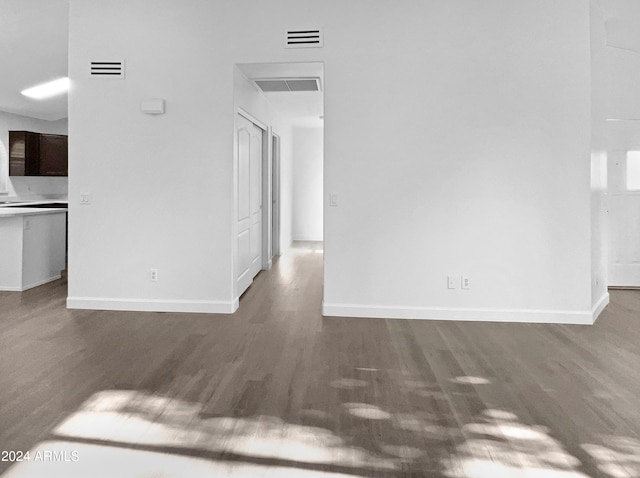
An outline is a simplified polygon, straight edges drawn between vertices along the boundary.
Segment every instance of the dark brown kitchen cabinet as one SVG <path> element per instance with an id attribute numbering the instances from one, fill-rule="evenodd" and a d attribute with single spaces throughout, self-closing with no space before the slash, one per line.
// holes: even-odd
<path id="1" fill-rule="evenodd" d="M 40 138 L 38 133 L 23 131 L 9 131 L 9 172 L 10 176 L 30 176 L 39 175 L 40 149 Z"/>
<path id="2" fill-rule="evenodd" d="M 47 134 L 24 131 L 9 131 L 9 176 L 68 176 L 68 137 L 64 135 Z"/>
<path id="3" fill-rule="evenodd" d="M 44 176 L 68 176 L 68 145 L 67 136 L 62 135 L 44 134 L 39 135 L 40 144 L 39 146 L 40 152 L 39 175 Z"/>

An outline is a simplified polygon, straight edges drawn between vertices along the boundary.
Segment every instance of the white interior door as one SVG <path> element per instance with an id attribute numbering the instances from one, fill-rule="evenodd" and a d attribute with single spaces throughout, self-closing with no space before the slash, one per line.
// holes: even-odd
<path id="1" fill-rule="evenodd" d="M 640 151 L 616 152 L 611 154 L 609 160 L 608 178 L 610 199 L 609 208 L 609 286 L 618 287 L 640 287 Z"/>
<path id="2" fill-rule="evenodd" d="M 256 274 L 260 271 L 262 263 L 262 153 L 263 130 L 241 115 L 237 117 L 238 164 L 238 186 L 237 211 L 237 269 L 238 297 L 248 288 Z"/>

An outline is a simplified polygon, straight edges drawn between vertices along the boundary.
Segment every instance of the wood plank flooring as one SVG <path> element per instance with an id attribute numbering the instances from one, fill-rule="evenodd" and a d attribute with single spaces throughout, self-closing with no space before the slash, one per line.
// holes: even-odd
<path id="1" fill-rule="evenodd" d="M 611 303 L 594 326 L 577 326 L 331 318 L 321 317 L 322 261 L 321 244 L 306 243 L 293 248 L 276 261 L 271 271 L 260 273 L 233 316 L 219 315 L 86 311 L 65 310 L 66 282 L 59 281 L 21 293 L 0 293 L 0 451 L 31 451 L 31 461 L 12 465 L 11 460 L 0 461 L 0 473 L 9 478 L 115 476 L 127 478 L 225 476 L 330 477 L 338 476 L 491 478 L 505 476 L 559 478 L 602 477 L 640 477 L 640 291 L 611 290 Z"/>

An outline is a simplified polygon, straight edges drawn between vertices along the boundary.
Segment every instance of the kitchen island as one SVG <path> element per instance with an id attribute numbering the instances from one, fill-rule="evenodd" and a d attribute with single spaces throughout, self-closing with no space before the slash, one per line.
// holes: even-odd
<path id="1" fill-rule="evenodd" d="M 65 268 L 65 250 L 66 209 L 50 208 L 8 207 L 0 207 L 0 291 L 23 291 L 60 278 L 62 272 Z"/>

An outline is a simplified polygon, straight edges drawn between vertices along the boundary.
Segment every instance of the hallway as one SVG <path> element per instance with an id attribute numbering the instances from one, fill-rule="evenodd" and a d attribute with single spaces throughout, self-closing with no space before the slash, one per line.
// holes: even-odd
<path id="1" fill-rule="evenodd" d="M 4 477 L 111 476 L 138 478 L 154 476 L 384 476 L 487 477 L 508 476 L 563 477 L 631 477 L 640 475 L 640 350 L 640 291 L 611 291 L 611 303 L 594 326 L 574 326 L 330 318 L 321 317 L 323 253 L 317 244 L 298 244 L 275 262 L 272 270 L 261 272 L 242 298 L 239 311 L 232 316 L 158 313 L 75 311 L 65 310 L 66 285 L 61 280 L 23 293 L 0 293 L 0 450 L 66 452 L 67 462 L 30 461 L 13 467 Z M 12 463 L 1 461 L 0 472 L 6 471 Z"/>

